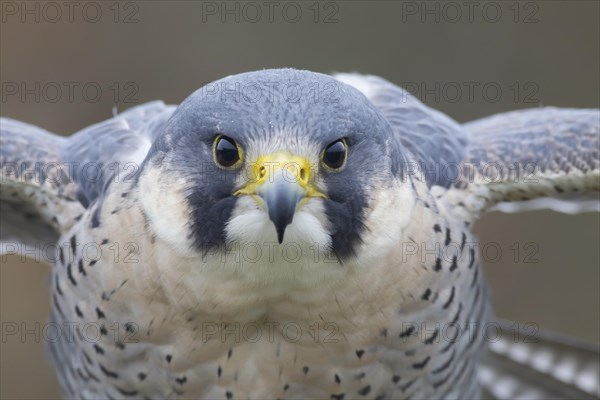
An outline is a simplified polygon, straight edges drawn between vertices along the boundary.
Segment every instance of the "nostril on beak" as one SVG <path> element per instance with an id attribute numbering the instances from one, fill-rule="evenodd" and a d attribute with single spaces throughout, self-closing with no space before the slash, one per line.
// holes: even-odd
<path id="1" fill-rule="evenodd" d="M 264 166 L 261 166 L 259 170 L 259 176 L 260 178 L 264 178 L 265 174 L 266 174 L 266 170 Z"/>
<path id="2" fill-rule="evenodd" d="M 301 168 L 300 171 L 300 180 L 301 180 L 303 184 L 304 182 L 306 185 L 307 181 L 306 172 L 305 168 Z"/>

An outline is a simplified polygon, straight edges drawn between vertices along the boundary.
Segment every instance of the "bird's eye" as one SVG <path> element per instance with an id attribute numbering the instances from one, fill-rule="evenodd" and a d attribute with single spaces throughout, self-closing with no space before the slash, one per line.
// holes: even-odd
<path id="1" fill-rule="evenodd" d="M 215 140 L 214 145 L 214 157 L 216 162 L 222 167 L 229 168 L 235 166 L 240 160 L 240 150 L 235 141 L 234 140 L 220 134 Z"/>
<path id="2" fill-rule="evenodd" d="M 347 153 L 347 147 L 345 141 L 342 139 L 334 142 L 327 146 L 324 151 L 322 156 L 322 160 L 323 164 L 329 168 L 335 170 L 340 169 L 344 164 L 346 159 Z"/>

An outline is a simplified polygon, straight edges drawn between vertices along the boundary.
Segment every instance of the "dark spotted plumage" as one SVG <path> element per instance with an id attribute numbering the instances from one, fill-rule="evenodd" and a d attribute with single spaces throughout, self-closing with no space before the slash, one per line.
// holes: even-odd
<path id="1" fill-rule="evenodd" d="M 548 371 L 530 372 L 517 364 L 510 342 L 491 346 L 495 356 L 482 359 L 486 345 L 481 327 L 492 320 L 489 299 L 471 226 L 480 213 L 503 201 L 599 191 L 598 110 L 536 109 L 503 114 L 463 125 L 425 106 L 409 94 L 379 77 L 351 75 L 329 76 L 294 70 L 269 70 L 225 78 L 194 93 L 177 108 L 158 102 L 136 107 L 64 139 L 29 125 L 8 119 L 0 119 L 0 239 L 10 246 L 14 241 L 57 243 L 56 254 L 47 254 L 54 265 L 51 321 L 72 331 L 48 346 L 66 398 L 328 398 L 332 399 L 475 398 L 481 394 L 481 383 L 494 394 L 495 378 L 518 372 L 519 389 L 543 386 Z M 308 170 L 319 176 L 315 185 L 326 197 L 300 204 L 292 219 L 294 242 L 267 242 L 271 223 L 251 196 L 233 195 L 244 178 L 243 169 L 224 169 L 216 165 L 212 145 L 217 135 L 228 135 L 243 151 L 242 157 L 257 158 L 267 151 L 286 151 L 314 161 Z M 544 345 L 582 369 L 593 361 L 598 349 L 544 338 Z M 343 139 L 348 147 L 346 165 L 335 173 L 320 165 L 320 154 L 330 143 Z M 594 395 L 589 381 L 557 382 L 550 385 L 576 397 Z M 294 245 L 303 253 L 295 262 L 278 253 L 251 263 L 251 250 L 288 249 Z M 440 172 L 440 166 L 475 164 L 453 180 Z M 503 171 L 495 182 L 484 163 L 494 163 Z M 247 99 L 256 87 L 271 96 Z M 239 227 L 236 218 L 255 215 L 249 224 Z M 99 179 L 88 179 L 90 165 L 100 172 Z M 288 88 L 299 90 L 300 98 L 292 102 Z M 59 177 L 43 166 L 50 164 L 60 167 Z M 253 237 L 242 236 L 253 229 L 264 229 Z M 301 241 L 313 234 L 314 244 Z M 251 336 L 258 326 L 260 337 Z M 513 176 L 507 173 L 517 163 Z"/>

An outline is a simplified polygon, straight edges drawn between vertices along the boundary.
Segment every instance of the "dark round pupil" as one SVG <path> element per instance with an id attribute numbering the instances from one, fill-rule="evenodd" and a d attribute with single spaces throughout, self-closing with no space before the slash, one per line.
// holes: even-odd
<path id="1" fill-rule="evenodd" d="M 343 165 L 345 158 L 346 148 L 343 142 L 341 140 L 333 143 L 326 148 L 324 155 L 324 161 L 326 165 L 332 168 L 339 168 Z"/>
<path id="2" fill-rule="evenodd" d="M 234 142 L 230 139 L 222 137 L 218 141 L 215 149 L 216 157 L 217 162 L 221 165 L 227 167 L 234 165 L 239 159 L 238 149 Z"/>

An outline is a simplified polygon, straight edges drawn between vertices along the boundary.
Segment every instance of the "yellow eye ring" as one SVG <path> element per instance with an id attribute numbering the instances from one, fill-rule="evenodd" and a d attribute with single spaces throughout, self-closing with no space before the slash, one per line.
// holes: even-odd
<path id="1" fill-rule="evenodd" d="M 344 138 L 331 142 L 328 146 L 327 145 L 321 154 L 321 163 L 326 170 L 334 172 L 339 171 L 345 166 L 347 158 L 348 149 L 347 144 Z"/>
<path id="2" fill-rule="evenodd" d="M 227 136 L 219 134 L 221 135 L 217 135 L 213 143 L 213 157 L 215 162 L 220 168 L 227 169 L 235 169 L 242 165 L 243 159 L 243 151 L 237 142 Z"/>

